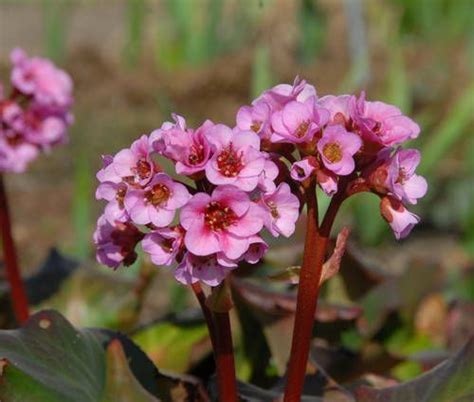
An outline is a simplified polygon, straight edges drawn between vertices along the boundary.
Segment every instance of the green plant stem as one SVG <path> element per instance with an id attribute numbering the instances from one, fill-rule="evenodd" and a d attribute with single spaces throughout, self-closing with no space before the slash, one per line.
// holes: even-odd
<path id="1" fill-rule="evenodd" d="M 331 228 L 339 208 L 345 197 L 345 183 L 340 183 L 340 191 L 333 197 L 320 227 L 318 225 L 318 208 L 314 181 L 305 187 L 305 193 L 308 211 L 305 244 L 297 298 L 297 304 L 290 357 L 284 401 L 289 402 L 299 402 L 301 398 L 305 377 L 313 326 L 319 291 L 319 286 Z"/>
<path id="2" fill-rule="evenodd" d="M 19 269 L 17 255 L 11 229 L 11 224 L 6 191 L 2 174 L 0 172 L 0 224 L 4 257 L 4 261 L 7 279 L 10 284 L 12 304 L 17 322 L 21 324 L 27 320 L 29 316 L 28 300 Z"/>

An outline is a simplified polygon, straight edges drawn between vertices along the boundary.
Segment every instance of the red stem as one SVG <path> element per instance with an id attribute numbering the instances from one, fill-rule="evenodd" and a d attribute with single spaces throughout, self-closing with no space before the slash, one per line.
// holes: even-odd
<path id="1" fill-rule="evenodd" d="M 192 288 L 204 314 L 212 344 L 216 368 L 218 387 L 219 401 L 226 402 L 237 402 L 236 378 L 233 351 L 232 337 L 230 325 L 229 314 L 225 313 L 212 312 L 206 304 L 206 296 L 199 283 L 191 284 Z"/>
<path id="2" fill-rule="evenodd" d="M 230 324 L 229 313 L 215 312 L 213 313 L 216 332 L 216 368 L 218 385 L 219 399 L 220 402 L 237 402 L 237 391 L 235 367 L 233 349 L 232 336 Z"/>
<path id="3" fill-rule="evenodd" d="M 192 284 L 191 286 L 196 297 L 199 303 L 205 319 L 207 325 L 210 338 L 214 354 L 216 349 L 216 333 L 213 320 L 212 314 L 210 310 L 206 304 L 206 296 L 199 282 Z"/>
<path id="4" fill-rule="evenodd" d="M 311 183 L 305 190 L 308 210 L 306 234 L 304 252 L 297 297 L 297 306 L 293 331 L 293 335 L 284 402 L 299 402 L 301 398 L 305 377 L 314 320 L 317 304 L 321 276 L 331 228 L 340 205 L 345 197 L 345 184 L 340 182 L 340 190 L 332 199 L 320 228 L 318 226 L 317 202 L 315 184 Z"/>
<path id="5" fill-rule="evenodd" d="M 11 229 L 11 224 L 8 205 L 6 192 L 2 174 L 0 172 L 0 224 L 2 239 L 5 266 L 7 279 L 10 285 L 12 303 L 16 319 L 19 324 L 21 324 L 27 320 L 29 316 L 28 301 L 24 285 L 20 273 L 18 264 L 16 251 Z"/>

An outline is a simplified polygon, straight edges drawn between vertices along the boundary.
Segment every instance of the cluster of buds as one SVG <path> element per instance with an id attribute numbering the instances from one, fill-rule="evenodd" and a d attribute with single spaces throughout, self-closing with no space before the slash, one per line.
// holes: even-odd
<path id="1" fill-rule="evenodd" d="M 11 54 L 11 61 L 13 65 L 10 78 L 11 90 L 9 97 L 5 94 L 3 87 L 0 83 L 0 172 L 23 172 L 31 161 L 35 159 L 41 151 L 49 151 L 53 146 L 66 142 L 67 130 L 73 119 L 70 111 L 72 103 L 72 80 L 67 73 L 59 69 L 49 60 L 37 57 L 29 58 L 22 49 L 14 49 Z"/>
<path id="2" fill-rule="evenodd" d="M 363 93 L 360 97 L 350 95 L 318 97 L 314 87 L 297 78 L 293 85 L 282 84 L 266 91 L 249 106 L 244 106 L 238 111 L 234 128 L 206 121 L 197 129 L 188 128 L 183 117 L 174 115 L 174 122 L 166 122 L 158 129 L 134 142 L 129 149 L 122 150 L 114 156 L 103 156 L 103 168 L 96 174 L 100 183 L 95 196 L 108 202 L 101 217 L 94 237 L 99 262 L 114 268 L 132 263 L 136 259 L 135 247 L 140 243 L 155 265 L 175 266 L 175 278 L 186 285 L 201 281 L 214 287 L 242 261 L 257 263 L 269 248 L 261 235 L 264 230 L 274 236 L 291 236 L 303 206 L 300 202 L 301 189 L 307 183 L 315 181 L 328 196 L 343 192 L 345 197 L 360 191 L 370 191 L 381 197 L 381 212 L 392 228 L 397 239 L 406 236 L 420 219 L 405 208 L 406 203 L 414 204 L 427 190 L 426 180 L 414 173 L 420 159 L 417 150 L 401 149 L 399 145 L 418 136 L 420 127 L 395 107 L 381 102 L 367 102 Z M 173 162 L 178 179 L 171 177 L 160 168 L 157 158 L 165 158 Z"/>

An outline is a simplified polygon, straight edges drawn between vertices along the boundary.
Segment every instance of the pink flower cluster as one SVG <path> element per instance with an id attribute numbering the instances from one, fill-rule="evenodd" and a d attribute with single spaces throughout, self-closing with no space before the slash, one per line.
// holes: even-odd
<path id="1" fill-rule="evenodd" d="M 250 105 L 239 108 L 235 128 L 207 121 L 195 129 L 187 127 L 184 117 L 173 115 L 174 120 L 135 141 L 130 148 L 103 157 L 103 166 L 96 176 L 100 182 L 95 196 L 108 202 L 99 220 L 94 239 L 97 246 L 97 261 L 114 268 L 133 263 L 136 258 L 135 248 L 140 243 L 155 265 L 175 266 L 175 279 L 186 284 L 201 281 L 212 286 L 219 284 L 240 262 L 257 263 L 269 248 L 261 235 L 265 229 L 273 236 L 292 236 L 302 207 L 299 202 L 301 186 L 314 180 L 328 196 L 338 193 L 346 197 L 359 191 L 370 191 L 381 197 L 381 214 L 389 223 L 398 239 L 406 236 L 420 219 L 405 208 L 406 203 L 414 204 L 427 190 L 426 180 L 414 173 L 420 157 L 416 150 L 402 149 L 398 145 L 419 135 L 419 127 L 395 107 L 381 102 L 366 102 L 364 94 L 358 97 L 347 95 L 318 97 L 314 87 L 297 78 L 293 85 L 282 84 L 266 91 Z M 158 163 L 159 157 L 173 161 L 176 175 L 185 181 L 173 178 L 163 171 Z"/>
<path id="2" fill-rule="evenodd" d="M 144 135 L 133 143 L 130 148 L 122 150 L 115 155 L 103 157 L 103 166 L 96 176 L 100 182 L 95 197 L 108 201 L 104 213 L 99 219 L 94 238 L 97 248 L 97 261 L 114 268 L 132 263 L 136 259 L 135 246 L 140 243 L 155 265 L 175 265 L 175 279 L 186 284 L 201 281 L 212 286 L 219 284 L 240 262 L 257 263 L 269 248 L 261 235 L 265 228 L 274 236 L 289 236 L 294 232 L 300 205 L 298 198 L 291 192 L 289 184 L 276 180 L 279 172 L 274 156 L 261 150 L 261 138 L 251 130 L 232 129 L 224 125 L 207 121 L 197 129 L 188 128 L 183 117 L 174 116 L 174 123 L 167 122 L 149 135 Z M 156 161 L 157 157 L 167 158 L 174 163 L 177 175 L 186 176 L 194 185 L 189 185 L 166 174 Z"/>
<path id="3" fill-rule="evenodd" d="M 396 107 L 379 101 L 366 101 L 364 92 L 358 97 L 351 95 L 329 95 L 319 98 L 314 87 L 297 78 L 293 85 L 282 84 L 266 91 L 249 106 L 242 106 L 237 115 L 237 128 L 254 130 L 262 139 L 264 150 L 282 152 L 291 162 L 290 174 L 294 181 L 303 181 L 314 178 L 325 194 L 332 195 L 340 189 L 347 196 L 362 191 L 371 191 L 381 197 L 381 214 L 390 225 L 397 239 L 407 236 L 415 224 L 419 222 L 419 217 L 407 210 L 405 204 L 416 204 L 418 199 L 424 196 L 427 190 L 427 181 L 414 173 L 421 156 L 417 150 L 400 148 L 401 144 L 417 137 L 420 131 L 419 126 Z M 293 154 L 296 150 L 299 156 L 296 161 Z M 285 149 L 279 145 L 285 143 Z"/>
<path id="4" fill-rule="evenodd" d="M 4 93 L 2 85 L 0 83 L 0 172 L 23 172 L 31 161 L 36 158 L 41 151 L 48 151 L 54 146 L 65 142 L 68 128 L 72 121 L 72 115 L 70 111 L 72 103 L 72 81 L 67 73 L 59 69 L 49 60 L 37 57 L 29 58 L 22 49 L 14 49 L 11 53 L 11 61 L 13 65 L 11 73 L 11 94 L 7 97 Z"/>

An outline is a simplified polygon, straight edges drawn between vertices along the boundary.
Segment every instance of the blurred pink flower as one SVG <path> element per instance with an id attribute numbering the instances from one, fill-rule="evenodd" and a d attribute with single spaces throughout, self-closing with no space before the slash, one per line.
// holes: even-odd
<path id="1" fill-rule="evenodd" d="M 49 60 L 38 57 L 31 57 L 30 59 L 22 49 L 16 48 L 11 53 L 11 60 L 13 64 L 13 68 L 11 74 L 11 81 L 13 86 L 22 94 L 33 97 L 36 102 L 42 105 L 64 108 L 68 108 L 72 103 L 72 92 L 73 86 L 71 78 L 66 72 L 58 68 Z"/>

